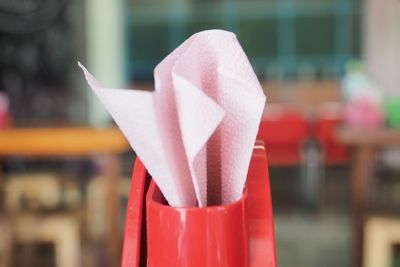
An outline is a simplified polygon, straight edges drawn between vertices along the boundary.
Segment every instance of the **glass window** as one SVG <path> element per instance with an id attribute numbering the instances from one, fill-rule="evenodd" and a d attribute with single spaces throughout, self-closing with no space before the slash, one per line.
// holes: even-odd
<path id="1" fill-rule="evenodd" d="M 322 56 L 331 55 L 335 53 L 335 19 L 333 15 L 327 15 L 323 16 L 313 16 L 299 17 L 295 18 L 295 28 L 296 56 Z"/>

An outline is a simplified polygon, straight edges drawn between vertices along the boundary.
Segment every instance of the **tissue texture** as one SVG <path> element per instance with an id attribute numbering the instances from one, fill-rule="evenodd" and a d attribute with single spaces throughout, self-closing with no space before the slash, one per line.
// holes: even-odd
<path id="1" fill-rule="evenodd" d="M 151 92 L 119 89 L 108 89 L 101 86 L 85 68 L 81 65 L 90 86 L 108 110 L 160 188 L 170 205 L 178 207 L 204 206 L 208 204 L 226 204 L 239 199 L 242 194 L 252 151 L 265 102 L 265 95 L 249 62 L 234 34 L 219 29 L 196 33 L 170 54 L 154 70 L 155 91 Z"/>

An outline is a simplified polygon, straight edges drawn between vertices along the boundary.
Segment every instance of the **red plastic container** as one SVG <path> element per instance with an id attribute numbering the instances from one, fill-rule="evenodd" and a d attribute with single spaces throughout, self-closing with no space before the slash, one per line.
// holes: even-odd
<path id="1" fill-rule="evenodd" d="M 122 265 L 124 267 L 153 266 L 151 267 L 186 266 L 196 267 L 219 266 L 242 267 L 251 266 L 276 267 L 275 247 L 272 210 L 269 179 L 265 150 L 262 144 L 256 144 L 248 172 L 246 187 L 242 198 L 236 202 L 226 205 L 201 208 L 176 208 L 168 206 L 162 194 L 138 159 L 135 164 L 126 221 Z"/>
<path id="2" fill-rule="evenodd" d="M 246 211 L 247 207 L 247 190 L 240 200 L 229 205 L 198 208 L 175 208 L 167 205 L 160 191 L 153 181 L 147 194 L 147 240 L 148 266 L 186 266 L 199 267 L 210 266 L 233 267 L 247 267 L 249 263 L 249 245 L 247 219 Z"/>

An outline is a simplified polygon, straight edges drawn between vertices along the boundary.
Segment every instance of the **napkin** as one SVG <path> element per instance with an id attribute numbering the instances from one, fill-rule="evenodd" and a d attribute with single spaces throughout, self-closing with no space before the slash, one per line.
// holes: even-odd
<path id="1" fill-rule="evenodd" d="M 90 86 L 109 112 L 126 137 L 171 206 L 178 207 L 188 207 L 227 204 L 240 199 L 242 195 L 252 151 L 266 99 L 262 89 L 252 68 L 235 35 L 230 32 L 219 30 L 209 30 L 194 34 L 158 64 L 154 70 L 155 90 L 151 92 L 135 90 L 105 88 L 79 63 Z"/>

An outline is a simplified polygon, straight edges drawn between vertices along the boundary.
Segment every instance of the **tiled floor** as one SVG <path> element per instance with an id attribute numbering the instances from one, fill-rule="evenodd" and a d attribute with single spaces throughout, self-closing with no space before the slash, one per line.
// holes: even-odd
<path id="1" fill-rule="evenodd" d="M 328 171 L 326 176 L 320 182 L 318 203 L 310 209 L 303 205 L 300 188 L 300 176 L 298 167 L 287 167 L 283 168 L 270 168 L 272 195 L 274 210 L 277 253 L 279 267 L 349 267 L 351 262 L 351 235 L 349 205 L 350 201 L 349 194 L 349 173 L 348 168 L 333 168 Z"/>
<path id="2" fill-rule="evenodd" d="M 278 267 L 345 267 L 350 266 L 351 259 L 350 230 L 349 220 L 346 215 L 332 214 L 308 215 L 304 213 L 295 213 L 285 214 L 275 213 L 275 229 L 278 263 Z"/>

